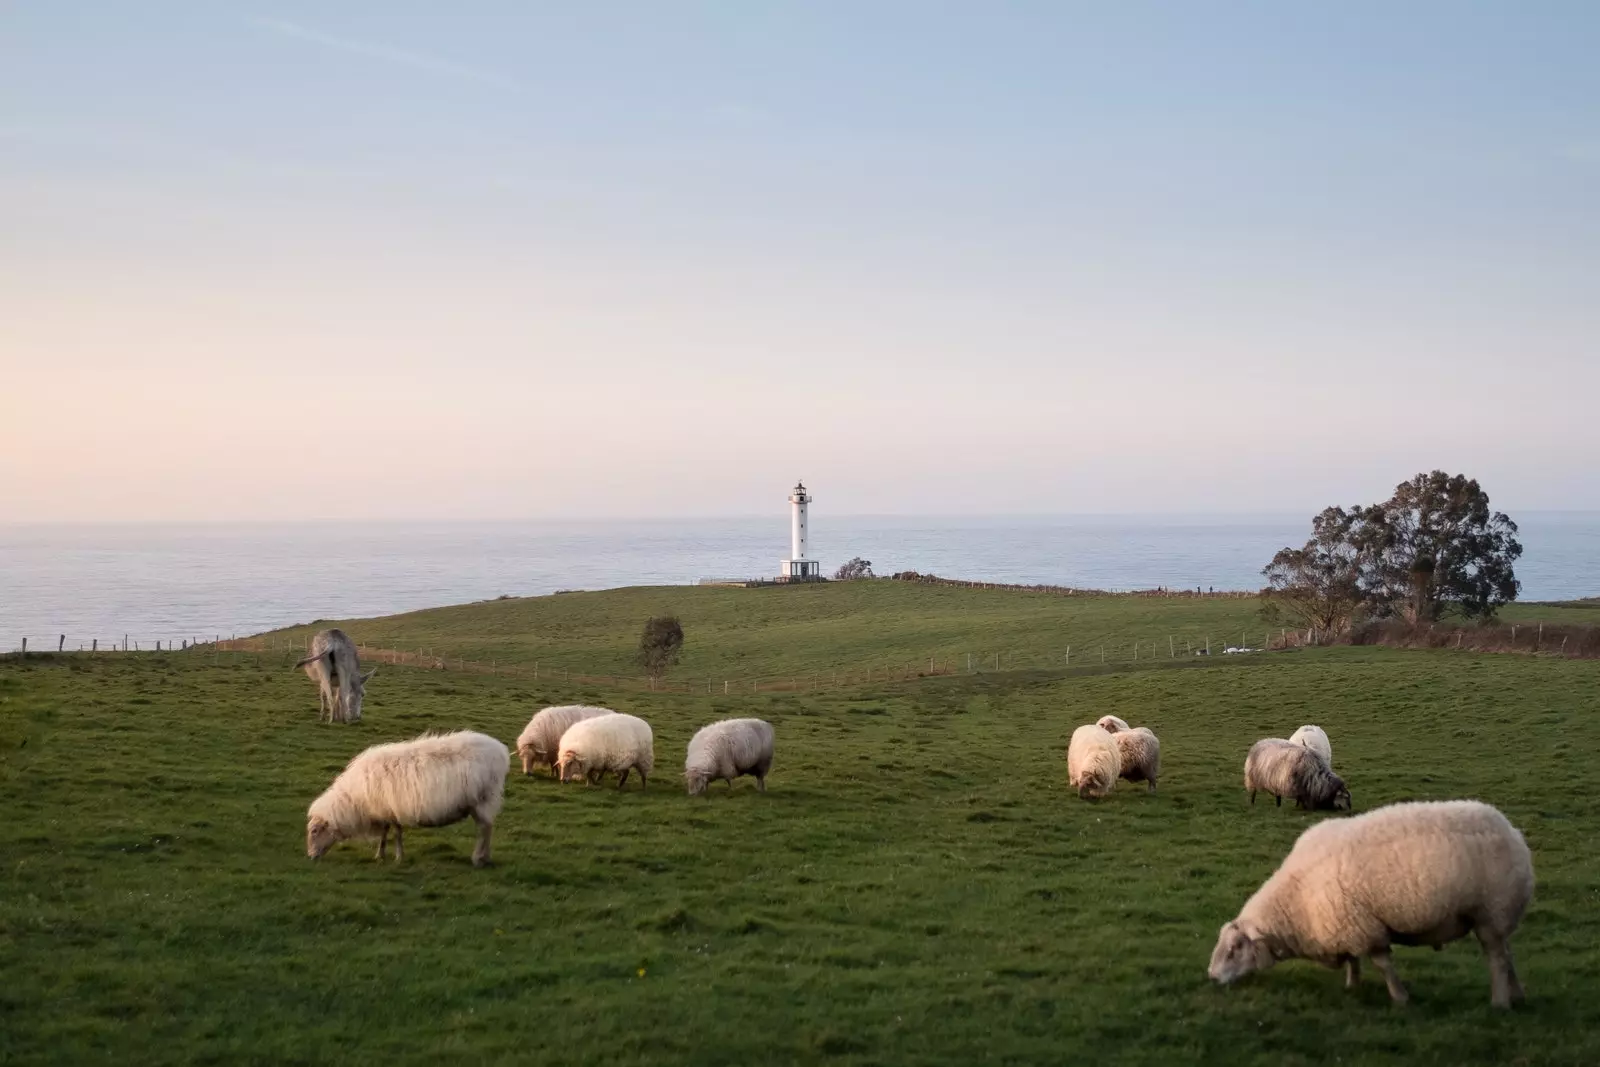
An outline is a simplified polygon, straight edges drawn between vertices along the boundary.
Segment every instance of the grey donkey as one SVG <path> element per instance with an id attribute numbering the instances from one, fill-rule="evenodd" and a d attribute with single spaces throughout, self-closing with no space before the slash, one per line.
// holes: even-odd
<path id="1" fill-rule="evenodd" d="M 319 721 L 352 723 L 360 721 L 365 683 L 376 673 L 376 669 L 360 675 L 356 646 L 341 629 L 333 628 L 318 632 L 311 641 L 310 654 L 296 663 L 296 668 L 304 668 L 306 673 L 319 687 Z"/>

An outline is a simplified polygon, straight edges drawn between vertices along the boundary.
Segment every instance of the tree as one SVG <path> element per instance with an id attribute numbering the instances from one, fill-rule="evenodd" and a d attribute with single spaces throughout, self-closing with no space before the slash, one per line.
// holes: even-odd
<path id="1" fill-rule="evenodd" d="M 1389 501 L 1368 506 L 1327 508 L 1313 520 L 1313 536 L 1302 549 L 1281 549 L 1263 571 L 1270 585 L 1262 591 L 1264 614 L 1289 615 L 1308 625 L 1335 632 L 1346 629 L 1359 610 L 1376 617 L 1398 617 L 1413 623 L 1434 621 L 1451 609 L 1469 618 L 1491 618 L 1500 605 L 1515 599 L 1521 587 L 1514 574 L 1514 562 L 1522 553 L 1515 523 L 1502 513 L 1490 511 L 1488 496 L 1475 480 L 1434 470 L 1400 484 Z"/>
<path id="2" fill-rule="evenodd" d="M 1350 514 L 1337 507 L 1329 507 L 1313 519 L 1313 536 L 1302 549 L 1283 548 L 1262 571 L 1270 583 L 1262 592 L 1262 615 L 1272 622 L 1288 621 L 1329 633 L 1340 633 L 1348 629 L 1363 598 L 1359 583 L 1360 569 L 1355 550 L 1348 542 Z"/>
<path id="3" fill-rule="evenodd" d="M 1476 480 L 1435 470 L 1399 485 L 1390 501 L 1364 509 L 1353 528 L 1353 542 L 1363 558 L 1364 585 L 1376 615 L 1398 616 L 1412 623 L 1435 621 L 1450 609 L 1470 618 L 1491 618 L 1501 605 L 1516 599 L 1521 587 L 1514 573 L 1514 563 L 1522 553 L 1517 526 L 1505 513 L 1491 511 L 1489 498 Z"/>
<path id="4" fill-rule="evenodd" d="M 636 660 L 651 678 L 658 679 L 677 663 L 684 641 L 684 633 L 677 616 L 661 616 L 648 619 L 641 635 Z"/>
<path id="5" fill-rule="evenodd" d="M 875 577 L 872 570 L 872 563 L 859 557 L 854 557 L 837 569 L 834 576 L 835 580 L 848 580 Z"/>

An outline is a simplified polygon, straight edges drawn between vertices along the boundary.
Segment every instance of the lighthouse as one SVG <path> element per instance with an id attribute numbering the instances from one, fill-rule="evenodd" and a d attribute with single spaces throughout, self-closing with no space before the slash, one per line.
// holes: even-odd
<path id="1" fill-rule="evenodd" d="M 820 578 L 820 562 L 807 558 L 808 530 L 807 508 L 812 498 L 801 481 L 797 483 L 788 498 L 791 505 L 791 556 L 781 562 L 780 578 L 787 581 L 799 581 L 816 580 Z"/>

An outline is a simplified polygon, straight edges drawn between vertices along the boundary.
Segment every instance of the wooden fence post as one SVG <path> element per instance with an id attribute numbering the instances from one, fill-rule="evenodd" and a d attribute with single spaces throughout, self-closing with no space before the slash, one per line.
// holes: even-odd
<path id="1" fill-rule="evenodd" d="M 58 644 L 58 653 L 64 650 L 65 635 L 63 633 L 60 637 Z"/>
<path id="2" fill-rule="evenodd" d="M 22 657 L 26 657 L 27 653 L 27 637 L 22 637 L 21 652 Z"/>

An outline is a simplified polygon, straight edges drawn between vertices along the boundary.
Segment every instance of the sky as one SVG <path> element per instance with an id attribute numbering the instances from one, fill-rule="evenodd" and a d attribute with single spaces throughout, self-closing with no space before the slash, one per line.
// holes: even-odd
<path id="1" fill-rule="evenodd" d="M 739 515 L 778 512 L 797 477 L 835 514 L 1292 513 L 1381 499 L 1407 476 L 1437 467 L 1479 478 L 1499 508 L 1600 510 L 1600 4 L 1532 2 L 810 3 L 90 3 L 17 1 L 0 6 L 0 521 L 556 518 Z"/>

